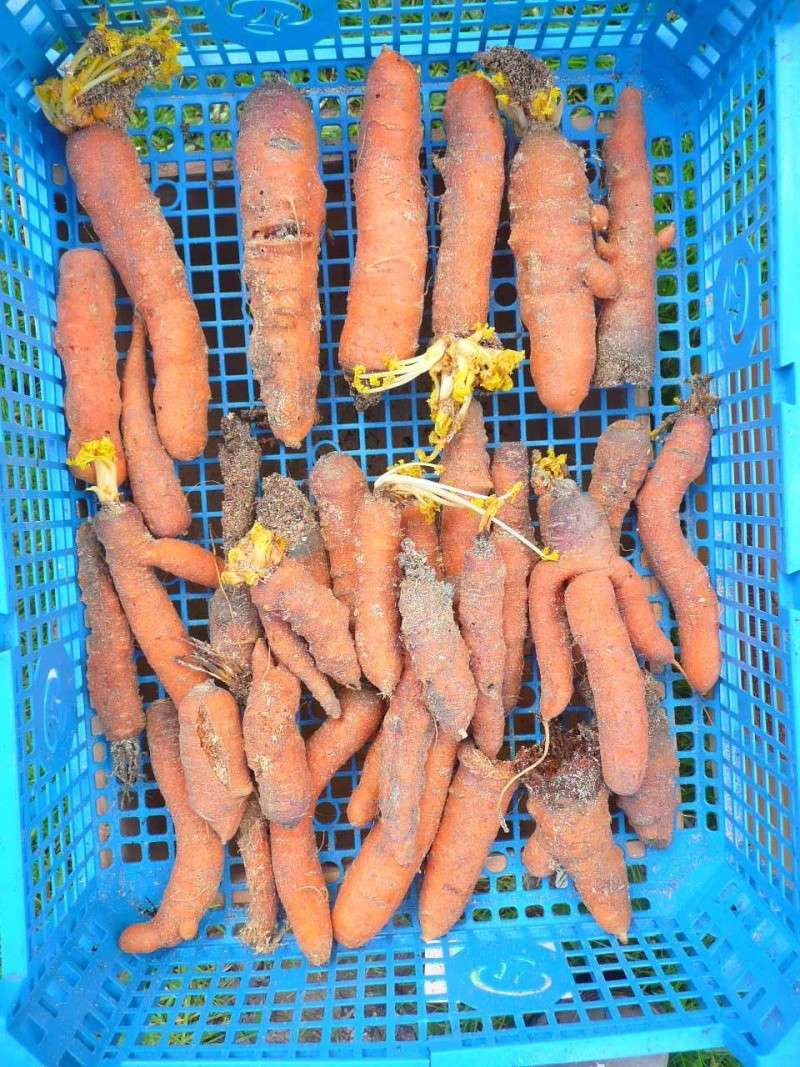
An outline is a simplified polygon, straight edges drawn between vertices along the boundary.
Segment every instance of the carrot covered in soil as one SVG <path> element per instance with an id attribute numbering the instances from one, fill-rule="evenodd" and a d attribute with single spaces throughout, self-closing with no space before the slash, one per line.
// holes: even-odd
<path id="1" fill-rule="evenodd" d="M 334 595 L 352 610 L 354 604 L 357 576 L 356 553 L 356 521 L 360 504 L 367 489 L 366 480 L 359 466 L 353 458 L 342 453 L 332 452 L 324 455 L 317 460 L 310 474 L 309 484 L 317 505 L 322 535 L 328 554 Z"/>
<path id="2" fill-rule="evenodd" d="M 529 792 L 528 809 L 537 827 L 523 850 L 522 860 L 529 873 L 538 878 L 546 878 L 560 868 L 573 878 L 576 890 L 598 924 L 625 943 L 631 920 L 626 864 L 622 851 L 613 841 L 608 803 L 609 795 L 600 771 L 596 740 L 592 743 L 590 731 L 584 729 L 575 735 L 556 732 L 551 736 L 550 754 L 539 767 L 531 771 L 526 783 Z"/>
<path id="3" fill-rule="evenodd" d="M 246 762 L 238 708 L 232 695 L 208 678 L 189 691 L 178 707 L 180 730 L 180 752 L 189 800 L 195 811 L 209 823 L 224 843 L 230 840 L 238 829 L 252 786 Z"/>
<path id="4" fill-rule="evenodd" d="M 604 300 L 600 311 L 597 335 L 597 363 L 593 384 L 606 388 L 626 384 L 647 388 L 652 384 L 657 343 L 656 292 L 655 276 L 657 255 L 672 245 L 677 232 L 672 222 L 656 233 L 653 198 L 640 90 L 628 86 L 620 93 L 611 131 L 605 142 L 603 152 L 607 177 L 609 221 L 607 240 L 598 237 L 598 253 L 615 268 L 621 284 L 616 297 Z"/>
<path id="5" fill-rule="evenodd" d="M 504 607 L 503 597 L 506 573 L 504 561 L 493 540 L 480 536 L 466 554 L 461 578 L 458 615 L 461 632 L 470 654 L 470 665 L 478 692 L 471 730 L 478 748 L 491 759 L 495 758 L 503 743 L 505 718 L 502 694 L 506 656 L 506 647 L 503 635 Z"/>
<path id="6" fill-rule="evenodd" d="M 401 539 L 401 524 L 399 511 L 388 498 L 367 493 L 363 498 L 356 521 L 356 587 L 354 601 L 354 638 L 361 668 L 366 678 L 386 697 L 390 696 L 399 682 L 403 669 L 403 662 L 400 644 L 400 618 L 397 602 L 400 575 L 398 559 Z"/>
<path id="7" fill-rule="evenodd" d="M 300 92 L 283 79 L 277 78 L 251 92 L 242 108 L 236 154 L 241 190 L 241 213 L 244 250 L 244 273 L 253 323 L 247 357 L 258 383 L 273 435 L 293 449 L 299 447 L 317 418 L 316 395 L 320 378 L 319 359 L 320 311 L 317 282 L 320 239 L 324 224 L 326 191 L 319 175 L 319 156 L 314 121 L 308 102 Z"/>
<path id="8" fill-rule="evenodd" d="M 514 537 L 501 529 L 494 529 L 493 538 L 505 566 L 502 633 L 506 648 L 502 691 L 503 707 L 507 713 L 515 708 L 519 699 L 524 668 L 525 645 L 528 632 L 528 579 L 535 559 L 530 549 Z M 492 457 L 491 476 L 495 495 L 499 497 L 509 493 L 519 482 L 523 488 L 504 504 L 502 515 L 505 522 L 529 541 L 533 541 L 533 529 L 530 512 L 528 487 L 529 461 L 526 447 L 519 443 L 504 443 L 499 446 Z"/>
<path id="9" fill-rule="evenodd" d="M 492 490 L 486 432 L 484 427 L 482 407 L 477 400 L 472 400 L 463 422 L 461 430 L 444 449 L 441 480 L 445 484 L 477 494 L 489 494 Z M 441 532 L 442 557 L 446 577 L 453 582 L 457 591 L 465 555 L 477 536 L 481 525 L 481 516 L 461 508 L 445 508 L 442 515 Z"/>
<path id="10" fill-rule="evenodd" d="M 427 858 L 420 892 L 419 915 L 423 940 L 430 941 L 442 937 L 457 922 L 470 898 L 483 868 L 513 795 L 513 790 L 507 789 L 515 770 L 513 762 L 491 760 L 476 748 L 472 742 L 466 740 L 458 748 L 459 765 L 452 783 L 439 827 Z"/>
<path id="11" fill-rule="evenodd" d="M 422 136 L 420 82 L 416 70 L 405 58 L 387 48 L 375 59 L 368 72 L 356 156 L 354 191 L 358 230 L 357 242 L 349 289 L 347 312 L 339 346 L 339 362 L 348 377 L 360 366 L 368 370 L 381 370 L 392 360 L 402 360 L 414 355 L 421 325 L 427 256 L 427 205 L 419 165 Z"/>
<path id="12" fill-rule="evenodd" d="M 428 517 L 424 515 L 415 501 L 408 501 L 401 508 L 401 526 L 403 539 L 409 539 L 416 550 L 422 554 L 439 579 L 444 578 L 444 574 L 436 515 Z"/>
<path id="13" fill-rule="evenodd" d="M 532 377 L 542 404 L 559 415 L 575 412 L 588 394 L 597 357 L 594 297 L 610 299 L 619 291 L 615 269 L 595 253 L 593 230 L 607 214 L 591 203 L 582 150 L 563 136 L 557 127 L 561 114 L 561 96 L 546 65 L 515 48 L 490 49 L 481 59 L 498 90 L 498 100 L 521 128 L 522 139 L 509 174 L 510 244 L 515 257 L 521 317 L 530 335 Z"/>
<path id="14" fill-rule="evenodd" d="M 122 951 L 137 954 L 173 947 L 196 936 L 201 920 L 215 900 L 224 869 L 224 849 L 219 837 L 194 810 L 189 802 L 179 749 L 179 730 L 177 712 L 170 700 L 160 700 L 151 705 L 147 713 L 147 734 L 151 763 L 155 779 L 174 824 L 176 844 L 174 864 L 157 913 L 150 921 L 131 925 L 122 931 L 118 943 Z"/>
<path id="15" fill-rule="evenodd" d="M 295 825 L 308 813 L 311 802 L 311 787 L 304 742 L 297 724 L 300 699 L 300 687 L 293 675 L 272 660 L 264 642 L 259 639 L 253 651 L 252 683 L 242 722 L 247 760 L 256 778 L 262 811 L 269 822 L 291 827 Z"/>
<path id="16" fill-rule="evenodd" d="M 113 583 L 102 548 L 91 523 L 86 521 L 79 529 L 76 536 L 78 560 L 78 581 L 85 610 L 85 622 L 88 632 L 86 643 L 86 676 L 91 704 L 99 716 L 102 728 L 110 747 L 114 773 L 123 785 L 130 786 L 136 781 L 139 771 L 139 737 L 146 724 L 137 682 L 133 637 Z"/>
<path id="17" fill-rule="evenodd" d="M 456 759 L 457 742 L 450 734 L 440 732 L 430 749 L 425 769 L 425 783 L 421 798 L 414 856 L 409 864 L 400 864 L 391 853 L 383 822 L 379 821 L 368 834 L 340 886 L 332 916 L 334 936 L 339 943 L 349 948 L 360 947 L 380 932 L 400 906 L 435 837 L 446 801 Z"/>
<path id="18" fill-rule="evenodd" d="M 415 674 L 422 686 L 426 705 L 441 729 L 460 739 L 464 737 L 474 714 L 478 692 L 470 667 L 469 651 L 455 622 L 452 591 L 448 583 L 439 581 L 421 554 L 406 540 L 403 544 L 400 560 L 403 575 L 398 602 L 401 617 L 402 638 Z"/>
<path id="19" fill-rule="evenodd" d="M 666 712 L 662 706 L 662 688 L 651 675 L 646 673 L 645 679 L 649 740 L 646 772 L 641 785 L 636 794 L 618 797 L 618 803 L 641 842 L 648 847 L 663 849 L 670 845 L 674 831 L 677 809 L 681 799 L 678 781 L 679 763 Z"/>
<path id="20" fill-rule="evenodd" d="M 170 457 L 161 443 L 151 407 L 145 359 L 145 325 L 140 315 L 135 313 L 130 347 L 124 365 L 122 388 L 122 409 L 121 428 L 128 468 L 131 494 L 149 529 L 157 537 L 172 537 L 187 533 L 191 522 L 191 511 Z"/>
<path id="21" fill-rule="evenodd" d="M 120 485 L 128 477 L 119 424 L 121 410 L 120 387 L 117 370 L 115 283 L 109 265 L 102 253 L 88 249 L 73 249 L 65 252 L 60 261 L 55 345 L 64 367 L 66 382 L 64 399 L 65 415 L 69 429 L 68 456 L 72 460 L 86 441 L 110 437 L 117 453 L 117 480 Z M 72 473 L 81 480 L 92 481 L 93 467 L 71 465 Z"/>
<path id="22" fill-rule="evenodd" d="M 260 955 L 269 953 L 273 949 L 278 915 L 278 900 L 272 866 L 268 825 L 262 814 L 257 796 L 250 796 L 240 823 L 237 839 L 237 846 L 243 863 L 248 892 L 248 917 L 239 934 L 242 941 Z"/>
<path id="23" fill-rule="evenodd" d="M 609 524 L 613 545 L 618 546 L 623 522 L 647 474 L 652 458 L 652 444 L 648 427 L 640 421 L 621 419 L 608 425 L 599 438 L 595 451 L 588 493 L 603 509 Z"/>
<path id="24" fill-rule="evenodd" d="M 702 475 L 709 452 L 712 432 L 709 416 L 716 408 L 718 400 L 707 392 L 708 379 L 695 379 L 691 398 L 684 404 L 637 498 L 638 529 L 652 570 L 671 601 L 677 619 L 683 670 L 691 686 L 699 693 L 708 693 L 719 679 L 721 664 L 719 602 L 706 569 L 693 552 L 681 529 L 679 510 L 683 498 L 692 483 Z"/>
<path id="25" fill-rule="evenodd" d="M 68 168 L 95 231 L 130 296 L 144 318 L 152 346 L 156 377 L 154 404 L 159 435 L 167 451 L 176 459 L 189 460 L 202 453 L 207 438 L 208 378 L 206 342 L 187 283 L 186 272 L 176 252 L 173 235 L 157 199 L 149 189 L 134 146 L 125 129 L 139 91 L 148 83 L 168 85 L 182 69 L 177 59 L 180 43 L 171 35 L 179 20 L 172 10 L 165 17 L 153 20 L 147 31 L 122 31 L 108 26 L 108 16 L 104 12 L 61 76 L 47 80 L 35 90 L 48 120 L 67 136 L 66 155 Z"/>

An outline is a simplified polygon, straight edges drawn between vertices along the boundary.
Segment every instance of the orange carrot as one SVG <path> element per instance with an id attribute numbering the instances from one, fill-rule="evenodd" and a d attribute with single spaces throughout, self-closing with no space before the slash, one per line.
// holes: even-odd
<path id="1" fill-rule="evenodd" d="M 403 537 L 410 540 L 416 550 L 422 554 L 439 579 L 444 577 L 443 566 L 437 526 L 435 516 L 431 522 L 421 511 L 416 501 L 408 501 L 401 507 L 401 523 Z"/>
<path id="2" fill-rule="evenodd" d="M 492 490 L 488 455 L 486 450 L 487 442 L 481 405 L 477 400 L 472 400 L 467 411 L 461 430 L 444 449 L 441 482 L 477 494 L 489 494 Z M 442 515 L 441 538 L 442 552 L 445 574 L 454 583 L 457 597 L 459 579 L 463 566 L 464 556 L 474 541 L 480 528 L 481 516 L 471 511 L 458 507 L 445 508 Z"/>
<path id="3" fill-rule="evenodd" d="M 706 392 L 707 381 L 695 382 L 695 392 L 680 413 L 637 498 L 638 524 L 643 546 L 656 577 L 671 601 L 677 619 L 683 669 L 690 684 L 699 693 L 708 693 L 718 681 L 721 668 L 721 652 L 719 630 L 719 602 L 706 569 L 692 551 L 681 530 L 679 510 L 682 499 L 692 482 L 700 477 L 704 469 L 710 446 L 711 430 L 708 414 L 716 408 L 716 400 Z"/>
<path id="4" fill-rule="evenodd" d="M 354 691 L 345 689 L 341 691 L 341 718 L 323 721 L 306 742 L 306 753 L 312 786 L 312 795 L 318 798 L 336 772 L 341 767 L 373 737 L 379 728 L 384 712 L 384 705 L 379 694 L 366 684 L 361 690 Z"/>
<path id="5" fill-rule="evenodd" d="M 86 677 L 92 706 L 99 716 L 103 731 L 110 746 L 114 773 L 124 785 L 132 785 L 139 775 L 139 737 L 146 724 L 137 682 L 133 637 L 112 581 L 101 546 L 91 524 L 87 521 L 79 529 L 76 536 L 78 559 L 78 580 L 85 609 L 85 621 L 88 632 L 86 643 Z"/>
<path id="6" fill-rule="evenodd" d="M 225 844 L 234 836 L 242 818 L 252 786 L 246 763 L 238 708 L 232 695 L 226 690 L 217 687 L 210 678 L 194 687 L 183 699 L 178 708 L 180 731 L 180 751 L 189 801 L 196 812 L 203 817 Z"/>
<path id="7" fill-rule="evenodd" d="M 621 419 L 609 424 L 599 438 L 594 456 L 591 481 L 588 490 L 589 494 L 602 508 L 609 522 L 613 545 L 618 546 L 623 521 L 645 478 L 652 459 L 652 444 L 647 426 L 637 421 Z"/>
<path id="8" fill-rule="evenodd" d="M 134 316 L 131 342 L 124 368 L 122 388 L 122 415 L 121 426 L 132 496 L 151 532 L 158 537 L 176 536 L 187 532 L 191 523 L 191 511 L 176 474 L 172 461 L 160 441 L 150 403 L 145 360 L 145 326 L 137 312 Z"/>
<path id="9" fill-rule="evenodd" d="M 287 623 L 268 612 L 263 611 L 259 613 L 262 626 L 270 651 L 279 664 L 295 676 L 300 683 L 305 687 L 327 716 L 337 719 L 341 714 L 341 704 L 336 692 L 328 679 L 317 666 L 312 657 L 305 642 L 297 636 Z"/>
<path id="10" fill-rule="evenodd" d="M 101 253 L 88 249 L 74 249 L 66 251 L 60 260 L 55 345 L 64 366 L 66 381 L 64 400 L 65 414 L 69 429 L 68 456 L 72 460 L 85 442 L 105 437 L 110 437 L 116 449 L 118 485 L 127 479 L 127 471 L 119 426 L 121 408 L 120 389 L 117 371 L 117 352 L 114 334 L 116 318 L 115 285 L 108 263 Z M 72 465 L 72 474 L 85 481 L 93 480 L 92 466 L 77 467 Z"/>
<path id="11" fill-rule="evenodd" d="M 488 82 L 474 72 L 458 77 L 449 88 L 443 115 L 447 137 L 446 153 L 438 165 L 445 183 L 445 190 L 440 199 L 441 236 L 436 265 L 432 311 L 434 336 L 468 334 L 480 323 L 487 321 L 491 266 L 505 180 L 504 165 L 505 139 L 492 89 Z"/>
<path id="12" fill-rule="evenodd" d="M 443 732 L 435 740 L 429 753 L 425 771 L 425 784 L 421 800 L 415 852 L 411 863 L 404 865 L 398 863 L 389 850 L 383 823 L 379 822 L 373 827 L 348 870 L 339 889 L 332 916 L 334 936 L 339 943 L 349 948 L 360 947 L 379 933 L 400 906 L 436 834 L 447 797 L 456 758 L 457 744 L 453 737 Z"/>
<path id="13" fill-rule="evenodd" d="M 609 220 L 608 241 L 598 238 L 598 251 L 615 269 L 620 281 L 619 294 L 601 305 L 597 337 L 598 355 L 594 384 L 606 388 L 627 383 L 640 387 L 648 388 L 653 380 L 657 335 L 655 274 L 658 253 L 670 247 L 675 239 L 675 224 L 671 223 L 656 233 L 642 104 L 642 92 L 628 86 L 620 94 L 611 132 L 605 142 L 603 153 L 609 193 Z"/>
<path id="14" fill-rule="evenodd" d="M 390 359 L 405 359 L 414 356 L 421 324 L 427 256 L 427 205 L 420 174 L 419 158 L 422 132 L 419 75 L 405 58 L 387 48 L 376 58 L 368 72 L 359 135 L 354 184 L 358 234 L 355 258 L 352 270 L 347 312 L 339 347 L 339 364 L 349 376 L 358 365 L 371 369 L 385 369 Z"/>
<path id="15" fill-rule="evenodd" d="M 477 689 L 469 666 L 469 652 L 454 619 L 452 592 L 449 584 L 438 580 L 422 555 L 406 540 L 400 559 L 404 575 L 401 585 L 398 603 L 402 621 L 402 637 L 416 675 L 422 685 L 427 707 L 441 728 L 459 739 L 464 737 L 474 714 L 477 698 Z"/>
<path id="16" fill-rule="evenodd" d="M 493 537 L 505 565 L 505 578 L 503 594 L 503 636 L 506 649 L 502 693 L 504 710 L 508 712 L 515 708 L 519 699 L 524 667 L 525 645 L 528 631 L 527 590 L 529 575 L 534 561 L 532 551 L 514 537 L 500 529 L 496 529 Z M 499 497 L 509 492 L 516 483 L 523 482 L 523 489 L 503 505 L 502 516 L 506 523 L 531 542 L 534 538 L 529 505 L 528 483 L 529 463 L 527 449 L 521 443 L 505 443 L 498 447 L 492 459 L 491 472 L 494 493 Z"/>
<path id="17" fill-rule="evenodd" d="M 461 577 L 458 613 L 461 632 L 470 654 L 470 665 L 478 692 L 471 730 L 478 748 L 491 759 L 495 758 L 503 743 L 505 719 L 502 695 L 506 650 L 503 634 L 504 607 L 503 596 L 506 574 L 503 559 L 492 540 L 481 535 L 467 552 Z"/>
<path id="18" fill-rule="evenodd" d="M 514 764 L 507 761 L 494 761 L 488 758 L 469 741 L 464 741 L 458 748 L 459 765 L 452 783 L 439 827 L 427 858 L 420 892 L 419 913 L 423 940 L 430 941 L 442 937 L 458 921 L 472 894 L 514 792 L 507 788 L 514 773 Z"/>
<path id="19" fill-rule="evenodd" d="M 147 714 L 147 733 L 151 763 L 156 782 L 174 823 L 176 843 L 174 865 L 158 911 L 149 922 L 132 924 L 122 931 L 118 942 L 121 951 L 138 954 L 173 947 L 196 936 L 200 921 L 214 902 L 223 873 L 224 851 L 220 839 L 190 805 L 180 759 L 178 718 L 173 704 L 166 699 L 151 704 Z"/>
<path id="20" fill-rule="evenodd" d="M 353 826 L 362 828 L 377 818 L 379 810 L 379 801 L 382 758 L 382 731 L 375 737 L 366 754 L 359 779 L 351 794 L 346 810 L 348 822 Z"/>
<path id="21" fill-rule="evenodd" d="M 248 892 L 248 917 L 239 934 L 243 942 L 248 945 L 259 955 L 267 954 L 272 950 L 277 923 L 278 903 L 271 858 L 268 825 L 262 814 L 257 797 L 251 795 L 242 817 L 237 837 L 237 844 L 244 868 Z"/>
<path id="22" fill-rule="evenodd" d="M 366 678 L 386 697 L 391 695 L 399 681 L 403 668 L 400 640 L 400 619 L 397 603 L 399 576 L 398 554 L 400 549 L 401 532 L 399 512 L 388 498 L 365 494 L 356 520 L 356 587 L 354 600 L 355 644 L 362 670 Z"/>
<path id="23" fill-rule="evenodd" d="M 412 863 L 416 852 L 416 838 L 420 814 L 420 804 L 425 782 L 425 768 L 428 754 L 434 739 L 434 727 L 432 718 L 426 707 L 421 686 L 410 664 L 407 660 L 402 677 L 393 695 L 381 730 L 378 793 L 378 803 L 387 846 L 394 859 L 403 866 Z"/>
<path id="24" fill-rule="evenodd" d="M 244 271 L 253 323 L 247 355 L 257 381 L 273 434 L 290 447 L 298 448 L 317 419 L 316 394 L 320 378 L 319 361 L 320 310 L 317 283 L 320 238 L 325 218 L 325 188 L 319 176 L 319 158 L 314 120 L 308 102 L 297 89 L 279 77 L 251 92 L 242 108 L 236 158 L 241 187 L 241 212 L 244 248 Z"/>
<path id="25" fill-rule="evenodd" d="M 352 610 L 356 587 L 355 536 L 356 518 L 360 504 L 367 487 L 366 480 L 359 466 L 351 457 L 341 453 L 333 452 L 324 455 L 317 460 L 310 474 L 310 487 L 317 504 L 323 539 L 328 553 L 333 590 L 337 598 Z"/>
<path id="26" fill-rule="evenodd" d="M 296 721 L 299 709 L 300 687 L 293 675 L 272 661 L 264 642 L 259 640 L 253 650 L 252 683 L 242 723 L 247 760 L 256 778 L 262 811 L 271 824 L 294 826 L 308 813 L 311 802 L 311 785 L 306 758 L 305 746 Z"/>

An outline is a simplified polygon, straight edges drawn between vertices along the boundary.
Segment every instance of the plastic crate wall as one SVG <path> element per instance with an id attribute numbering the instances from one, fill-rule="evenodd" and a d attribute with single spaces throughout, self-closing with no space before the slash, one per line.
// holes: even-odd
<path id="1" fill-rule="evenodd" d="M 333 445 L 358 454 L 371 476 L 418 447 L 425 432 L 424 395 L 413 389 L 358 417 L 334 365 L 354 244 L 350 177 L 366 56 L 390 42 L 420 62 L 423 77 L 430 234 L 434 249 L 439 178 L 432 161 L 443 145 L 441 114 L 447 85 L 475 50 L 510 40 L 557 60 L 569 105 L 565 129 L 586 148 L 594 194 L 601 194 L 603 117 L 626 79 L 645 86 L 659 217 L 678 222 L 677 248 L 659 261 L 660 359 L 652 410 L 657 421 L 668 411 L 686 373 L 700 364 L 713 371 L 723 400 L 710 473 L 685 510 L 688 532 L 711 567 L 724 607 L 725 676 L 712 701 L 703 702 L 669 678 L 667 702 L 680 748 L 683 828 L 670 852 L 630 864 L 636 921 L 628 947 L 599 936 L 571 889 L 527 884 L 516 857 L 530 825 L 523 811 L 514 815 L 462 924 L 441 945 L 422 949 L 412 899 L 386 934 L 362 952 L 339 952 L 328 969 L 308 969 L 289 939 L 273 957 L 256 961 L 235 939 L 246 899 L 240 862 L 231 854 L 218 908 L 209 915 L 198 942 L 145 961 L 122 957 L 114 945 L 119 928 L 159 896 L 169 868 L 171 829 L 151 777 L 127 798 L 109 782 L 106 750 L 87 704 L 81 666 L 84 634 L 74 577 L 73 531 L 88 506 L 66 473 L 60 366 L 51 346 L 58 251 L 95 238 L 64 174 L 62 139 L 42 123 L 31 106 L 32 80 L 72 50 L 98 8 L 13 3 L 4 14 L 2 162 L 3 210 L 0 275 L 5 322 L 0 387 L 4 439 L 3 544 L 8 584 L 0 592 L 0 670 L 15 707 L 0 737 L 17 771 L 4 783 L 2 844 L 8 879 L 0 944 L 10 1037 L 42 1062 L 71 1066 L 116 1059 L 386 1057 L 403 1062 L 490 1055 L 502 1063 L 542 1063 L 611 1055 L 728 1043 L 747 1061 L 789 1056 L 797 1044 L 797 768 L 788 634 L 796 612 L 796 533 L 787 522 L 792 475 L 778 459 L 792 444 L 794 357 L 778 340 L 778 269 L 785 278 L 789 192 L 781 187 L 792 142 L 785 121 L 797 86 L 779 58 L 797 38 L 794 7 L 736 3 L 354 3 L 324 4 L 310 22 L 297 4 L 184 7 L 186 77 L 169 94 L 146 94 L 132 129 L 177 238 L 212 349 L 215 428 L 221 410 L 251 405 L 232 154 L 236 107 L 263 69 L 283 69 L 308 91 L 320 130 L 329 209 L 321 272 L 324 308 L 321 419 L 303 452 L 267 454 L 264 467 L 303 477 L 317 453 Z M 595 393 L 577 416 L 558 420 L 541 409 L 524 370 L 514 394 L 484 401 L 490 439 L 557 444 L 586 476 L 597 437 L 609 420 L 651 407 L 626 390 Z M 355 770 L 339 774 L 317 815 L 332 891 L 360 841 L 343 816 Z M 192 535 L 210 545 L 219 532 L 219 470 L 213 458 L 182 467 L 196 517 Z M 494 262 L 492 318 L 507 344 L 522 338 L 505 223 Z M 170 587 L 193 633 L 204 636 L 205 596 L 175 581 Z M 512 729 L 515 742 L 533 737 L 537 679 L 533 673 Z M 260 22 L 232 21 L 241 12 L 268 15 Z M 638 544 L 629 527 L 625 545 L 638 561 Z"/>

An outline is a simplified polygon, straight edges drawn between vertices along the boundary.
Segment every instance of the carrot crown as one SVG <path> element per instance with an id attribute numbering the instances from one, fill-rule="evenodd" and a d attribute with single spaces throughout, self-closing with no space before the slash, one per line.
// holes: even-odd
<path id="1" fill-rule="evenodd" d="M 558 126 L 563 110 L 563 98 L 560 89 L 554 84 L 552 72 L 546 63 L 515 47 L 501 47 L 479 54 L 476 58 L 484 67 L 483 75 L 494 88 L 498 107 L 510 120 L 516 134 L 521 137 L 533 125 Z"/>
<path id="2" fill-rule="evenodd" d="M 110 437 L 105 437 L 85 442 L 72 460 L 67 460 L 67 466 L 81 468 L 94 465 L 96 484 L 87 488 L 96 494 L 101 504 L 116 503 L 120 498 L 117 479 L 117 456 L 116 449 Z"/>
<path id="3" fill-rule="evenodd" d="M 436 339 L 425 352 L 406 360 L 390 360 L 385 370 L 370 372 L 361 364 L 354 369 L 353 390 L 360 395 L 373 395 L 405 385 L 425 372 L 429 372 L 433 385 L 428 402 L 434 425 L 429 435 L 432 452 L 425 458 L 432 462 L 461 428 L 474 391 L 480 389 L 490 392 L 513 388 L 512 374 L 524 358 L 524 352 L 503 348 L 492 326 L 478 323 L 467 337 L 449 336 Z"/>
<path id="4" fill-rule="evenodd" d="M 226 566 L 221 575 L 221 580 L 224 584 L 253 586 L 269 574 L 282 561 L 287 545 L 286 539 L 256 521 L 246 535 L 229 551 L 226 562 Z"/>
<path id="5" fill-rule="evenodd" d="M 568 454 L 556 454 L 551 445 L 545 454 L 535 448 L 531 455 L 532 462 L 531 483 L 533 488 L 537 495 L 547 491 L 552 486 L 554 482 L 568 477 Z"/>
<path id="6" fill-rule="evenodd" d="M 168 7 L 165 16 L 152 19 L 149 29 L 121 31 L 108 26 L 108 11 L 102 11 L 96 24 L 81 47 L 67 65 L 61 77 L 54 77 L 37 86 L 35 91 L 47 119 L 58 129 L 67 135 L 78 129 L 100 122 L 119 127 L 127 124 L 139 92 L 147 84 L 167 86 L 183 70 L 177 59 L 181 44 L 172 34 L 181 21 L 176 12 Z"/>

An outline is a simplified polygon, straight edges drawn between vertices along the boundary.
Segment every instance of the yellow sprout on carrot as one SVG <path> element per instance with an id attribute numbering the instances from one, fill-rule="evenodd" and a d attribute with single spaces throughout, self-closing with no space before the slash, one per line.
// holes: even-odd
<path id="1" fill-rule="evenodd" d="M 221 581 L 228 585 L 255 585 L 280 563 L 283 558 L 287 545 L 286 539 L 256 521 L 250 530 L 228 553 L 225 570 L 221 573 Z"/>
<path id="2" fill-rule="evenodd" d="M 96 484 L 87 488 L 96 494 L 100 503 L 113 503 L 120 499 L 117 480 L 117 453 L 112 438 L 106 437 L 91 440 L 83 444 L 72 460 L 67 460 L 67 465 L 71 467 L 82 468 L 94 465 Z"/>

